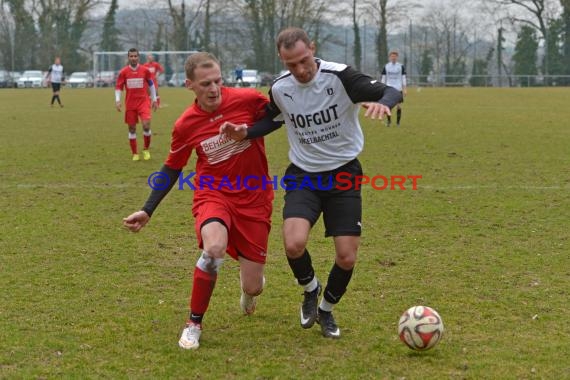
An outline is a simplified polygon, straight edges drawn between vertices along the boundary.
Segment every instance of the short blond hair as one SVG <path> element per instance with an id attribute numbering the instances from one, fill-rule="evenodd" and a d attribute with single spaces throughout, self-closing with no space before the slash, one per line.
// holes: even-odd
<path id="1" fill-rule="evenodd" d="M 187 79 L 194 80 L 194 73 L 197 68 L 211 68 L 216 66 L 220 68 L 220 63 L 218 59 L 213 54 L 206 52 L 198 52 L 188 57 L 185 63 L 185 71 Z"/>

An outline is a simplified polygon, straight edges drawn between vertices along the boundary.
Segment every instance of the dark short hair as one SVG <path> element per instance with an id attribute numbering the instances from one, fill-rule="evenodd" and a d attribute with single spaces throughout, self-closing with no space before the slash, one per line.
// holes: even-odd
<path id="1" fill-rule="evenodd" d="M 185 63 L 185 71 L 187 79 L 193 80 L 195 70 L 200 67 L 205 68 L 210 68 L 216 66 L 220 67 L 220 63 L 216 56 L 211 53 L 205 52 L 200 52 L 192 54 L 188 57 Z"/>
<path id="2" fill-rule="evenodd" d="M 139 54 L 139 52 L 137 48 L 130 48 L 128 51 L 128 56 L 131 53 L 137 53 L 138 56 Z"/>
<path id="3" fill-rule="evenodd" d="M 311 46 L 311 41 L 308 35 L 303 29 L 295 27 L 290 27 L 283 30 L 279 33 L 277 37 L 276 44 L 278 52 L 279 52 L 281 48 L 287 49 L 291 49 L 295 45 L 297 41 L 303 41 L 307 46 Z"/>

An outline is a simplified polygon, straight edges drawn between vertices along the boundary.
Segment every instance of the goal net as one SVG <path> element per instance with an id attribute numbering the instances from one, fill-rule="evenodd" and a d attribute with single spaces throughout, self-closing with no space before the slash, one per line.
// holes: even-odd
<path id="1" fill-rule="evenodd" d="M 186 59 L 198 51 L 140 51 L 140 63 L 143 64 L 147 61 L 147 57 L 150 53 L 154 56 L 154 60 L 163 66 L 165 73 L 158 77 L 159 86 L 183 86 L 185 78 L 184 67 Z M 95 87 L 101 87 L 114 86 L 114 82 L 119 71 L 128 64 L 127 51 L 98 51 L 93 53 L 93 73 L 95 80 Z"/>

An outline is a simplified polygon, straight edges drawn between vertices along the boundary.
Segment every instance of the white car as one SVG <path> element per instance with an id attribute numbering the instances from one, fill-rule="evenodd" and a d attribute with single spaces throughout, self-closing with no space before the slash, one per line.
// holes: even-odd
<path id="1" fill-rule="evenodd" d="M 243 70 L 242 78 L 243 78 L 244 85 L 254 87 L 259 87 L 261 82 L 261 78 L 257 70 L 245 69 L 247 70 Z"/>
<path id="2" fill-rule="evenodd" d="M 68 87 L 76 88 L 80 88 L 93 87 L 94 85 L 94 80 L 90 73 L 86 72 L 74 72 L 66 81 Z"/>
<path id="3" fill-rule="evenodd" d="M 42 71 L 38 70 L 28 70 L 24 71 L 17 81 L 17 88 L 41 88 L 44 77 Z"/>
<path id="4" fill-rule="evenodd" d="M 166 84 L 170 87 L 183 87 L 185 86 L 186 74 L 185 72 L 174 72 Z"/>

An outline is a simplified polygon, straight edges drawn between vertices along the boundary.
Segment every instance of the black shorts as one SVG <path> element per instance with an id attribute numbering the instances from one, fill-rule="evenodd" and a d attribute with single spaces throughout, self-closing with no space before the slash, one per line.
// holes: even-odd
<path id="1" fill-rule="evenodd" d="M 51 83 L 52 89 L 53 92 L 58 92 L 60 91 L 61 83 L 56 83 L 53 82 Z"/>
<path id="2" fill-rule="evenodd" d="M 357 158 L 344 165 L 331 171 L 312 173 L 307 172 L 291 163 L 285 173 L 283 180 L 286 192 L 283 213 L 283 219 L 298 217 L 308 220 L 312 227 L 316 222 L 322 212 L 325 228 L 325 236 L 361 236 L 361 222 L 362 210 L 361 191 L 354 186 L 347 186 L 347 181 L 354 183 L 355 176 L 362 176 L 362 168 Z"/>

